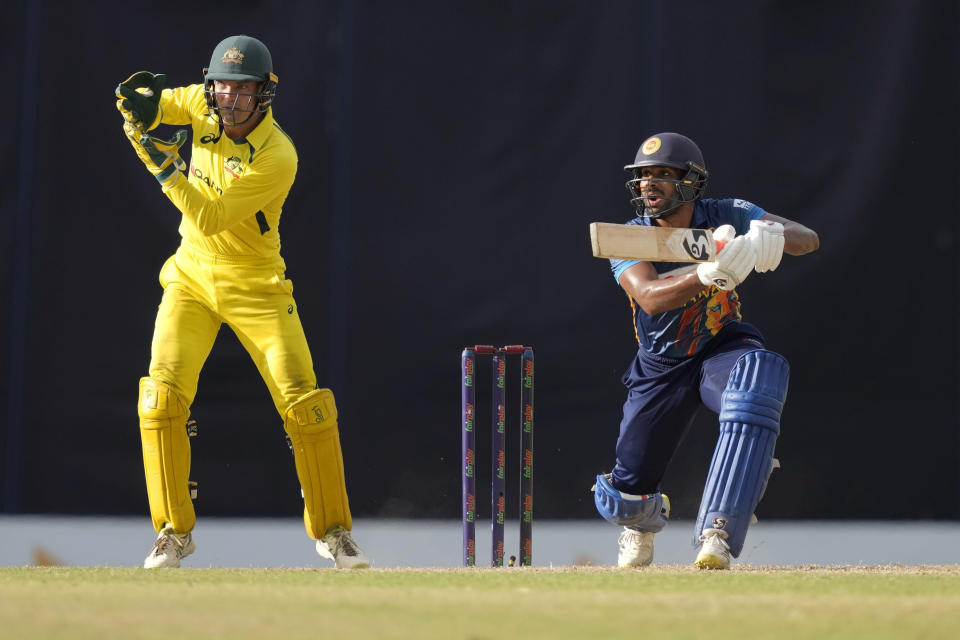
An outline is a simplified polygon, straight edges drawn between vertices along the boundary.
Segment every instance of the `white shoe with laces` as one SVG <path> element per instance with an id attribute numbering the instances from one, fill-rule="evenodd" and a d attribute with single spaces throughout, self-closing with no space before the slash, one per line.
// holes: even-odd
<path id="1" fill-rule="evenodd" d="M 640 532 L 624 526 L 624 530 L 620 535 L 618 541 L 619 546 L 618 561 L 618 566 L 622 568 L 637 567 L 645 567 L 652 563 L 654 551 L 653 541 L 655 534 L 651 532 Z"/>
<path id="2" fill-rule="evenodd" d="M 190 533 L 181 535 L 176 533 L 171 525 L 167 525 L 160 531 L 150 552 L 146 558 L 143 565 L 146 569 L 157 568 L 179 568 L 181 559 L 191 554 L 197 549 Z"/>
<path id="3" fill-rule="evenodd" d="M 649 566 L 653 562 L 654 552 L 654 546 L 653 542 L 655 533 L 651 532 L 642 532 L 626 526 L 618 539 L 619 550 L 618 555 L 618 567 L 625 568 Z M 671 505 L 669 498 L 666 494 L 662 494 L 663 502 L 661 508 L 661 512 L 664 518 L 669 518 Z"/>
<path id="4" fill-rule="evenodd" d="M 370 567 L 370 561 L 353 539 L 349 531 L 338 525 L 328 530 L 323 539 L 317 541 L 316 546 L 317 553 L 321 556 L 334 561 L 337 569 L 355 569 L 366 568 Z"/>
<path id="5" fill-rule="evenodd" d="M 730 549 L 726 540 L 728 536 L 727 531 L 711 528 L 703 529 L 700 538 L 702 544 L 694 565 L 700 569 L 715 570 L 725 570 L 730 568 Z"/>

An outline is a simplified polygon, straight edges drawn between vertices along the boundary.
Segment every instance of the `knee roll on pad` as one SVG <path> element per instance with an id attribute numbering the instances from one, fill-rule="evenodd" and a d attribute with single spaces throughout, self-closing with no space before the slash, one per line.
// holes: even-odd
<path id="1" fill-rule="evenodd" d="M 616 489 L 610 484 L 608 475 L 600 474 L 597 478 L 594 488 L 595 496 L 595 504 L 598 511 L 607 521 L 617 525 L 627 526 L 642 532 L 659 532 L 664 528 L 669 517 L 669 501 L 663 493 L 640 495 L 626 494 Z"/>
<path id="2" fill-rule="evenodd" d="M 189 479 L 191 452 L 187 428 L 189 411 L 185 402 L 173 388 L 158 379 L 147 377 L 140 379 L 138 409 L 145 475 L 152 522 L 158 532 L 168 523 L 179 533 L 189 533 L 195 525 L 195 514 L 191 498 Z"/>
<path id="3" fill-rule="evenodd" d="M 330 527 L 340 525 L 349 530 L 353 528 L 347 497 L 341 447 L 339 439 L 336 405 L 332 391 L 328 389 L 318 389 L 302 397 L 287 410 L 284 425 L 294 456 L 297 473 L 302 489 L 304 501 L 304 520 L 307 533 L 314 539 L 321 539 Z"/>
<path id="4" fill-rule="evenodd" d="M 783 357 L 771 351 L 757 350 L 743 354 L 734 367 L 722 397 L 720 416 L 720 433 L 711 464 L 694 532 L 694 546 L 698 545 L 703 528 L 726 530 L 732 556 L 738 557 L 742 549 L 751 517 L 766 487 L 767 480 L 774 467 L 774 447 L 780 428 L 780 419 L 789 381 L 789 365 Z"/>

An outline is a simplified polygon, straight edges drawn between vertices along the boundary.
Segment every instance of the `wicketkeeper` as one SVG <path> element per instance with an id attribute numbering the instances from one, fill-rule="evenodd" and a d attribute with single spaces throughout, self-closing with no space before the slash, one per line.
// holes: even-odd
<path id="1" fill-rule="evenodd" d="M 335 402 L 330 389 L 318 389 L 311 357 L 280 249 L 278 229 L 282 206 L 294 181 L 298 160 L 293 142 L 274 119 L 272 108 L 278 82 L 267 47 L 256 38 L 241 35 L 225 38 L 214 50 L 201 84 L 165 90 L 165 76 L 140 71 L 116 87 L 117 106 L 124 118 L 123 130 L 141 160 L 160 183 L 162 191 L 181 212 L 179 249 L 161 268 L 160 281 L 164 291 L 156 318 L 148 377 L 141 378 L 138 409 L 150 513 L 158 536 L 144 563 L 145 568 L 175 567 L 196 548 L 191 533 L 196 523 L 189 478 L 191 454 L 187 425 L 201 370 L 222 324 L 228 324 L 253 359 L 282 418 L 303 493 L 305 527 L 320 554 L 334 560 L 338 568 L 369 566 L 369 561 L 350 535 L 352 524 L 346 489 Z M 190 126 L 193 131 L 189 169 L 178 153 L 189 134 L 181 128 L 168 141 L 148 134 L 160 124 Z"/>
<path id="2" fill-rule="evenodd" d="M 668 523 L 670 502 L 660 486 L 670 460 L 702 405 L 719 415 L 720 431 L 696 522 L 693 542 L 699 549 L 694 565 L 702 569 L 728 569 L 731 555 L 738 558 L 755 509 L 764 492 L 770 473 L 778 464 L 773 454 L 788 385 L 789 367 L 785 357 L 767 349 L 759 329 L 742 321 L 736 287 L 754 271 L 761 273 L 776 270 L 784 253 L 801 256 L 819 248 L 818 234 L 803 225 L 769 213 L 744 199 L 703 199 L 709 176 L 700 150 L 690 138 L 670 132 L 653 135 L 642 144 L 633 163 L 624 167 L 631 177 L 626 184 L 638 216 L 626 224 L 713 230 L 714 237 L 723 245 L 714 262 L 696 264 L 611 259 L 613 275 L 629 297 L 639 349 L 623 378 L 627 393 L 612 473 L 598 475 L 594 488 L 596 508 L 604 518 L 620 527 L 618 566 L 639 568 L 653 562 L 653 537 Z"/>

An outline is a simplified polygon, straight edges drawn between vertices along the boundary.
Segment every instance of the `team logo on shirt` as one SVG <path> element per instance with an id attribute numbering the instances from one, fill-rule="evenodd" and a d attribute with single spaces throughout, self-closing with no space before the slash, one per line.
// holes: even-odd
<path id="1" fill-rule="evenodd" d="M 649 155 L 654 153 L 661 148 L 661 139 L 655 136 L 647 139 L 643 144 L 641 148 L 641 152 L 645 155 Z"/>
<path id="2" fill-rule="evenodd" d="M 225 52 L 221 60 L 221 62 L 225 63 L 242 64 L 244 59 L 244 54 L 235 46 Z"/>
<path id="3" fill-rule="evenodd" d="M 231 156 L 224 161 L 224 169 L 235 178 L 239 178 L 242 174 L 244 170 L 241 159 L 236 156 Z"/>

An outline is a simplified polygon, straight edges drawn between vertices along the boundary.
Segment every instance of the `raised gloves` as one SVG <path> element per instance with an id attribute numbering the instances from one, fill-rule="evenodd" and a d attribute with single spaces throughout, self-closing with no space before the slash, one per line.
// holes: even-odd
<path id="1" fill-rule="evenodd" d="M 117 107 L 126 122 L 130 123 L 145 132 L 156 127 L 161 117 L 159 106 L 160 97 L 165 83 L 165 74 L 155 74 L 145 71 L 140 71 L 132 75 L 126 80 L 120 83 L 114 92 L 117 97 Z"/>
<path id="2" fill-rule="evenodd" d="M 177 131 L 172 139 L 166 140 L 147 135 L 131 122 L 125 122 L 123 127 L 128 139 L 136 152 L 147 168 L 157 179 L 163 187 L 172 187 L 180 175 L 180 171 L 186 169 L 186 163 L 179 155 L 179 149 L 186 141 L 189 133 L 183 129 Z"/>
<path id="3" fill-rule="evenodd" d="M 755 266 L 757 253 L 753 243 L 748 240 L 747 236 L 736 237 L 736 233 L 732 225 L 722 225 L 713 232 L 715 242 L 725 244 L 713 262 L 702 263 L 697 266 L 697 274 L 702 284 L 715 286 L 722 290 L 732 290 L 746 279 Z"/>
<path id="4" fill-rule="evenodd" d="M 746 236 L 756 250 L 757 256 L 755 270 L 759 273 L 775 270 L 781 261 L 785 243 L 784 228 L 781 223 L 768 220 L 751 220 L 750 229 Z"/>

